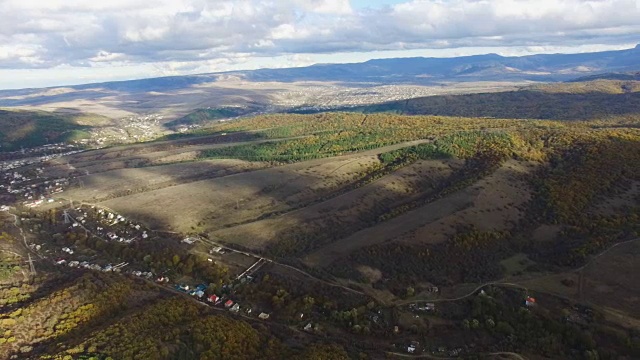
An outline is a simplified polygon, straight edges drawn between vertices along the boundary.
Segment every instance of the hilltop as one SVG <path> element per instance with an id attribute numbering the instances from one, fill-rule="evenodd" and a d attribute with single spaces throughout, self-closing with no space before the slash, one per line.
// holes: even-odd
<path id="1" fill-rule="evenodd" d="M 575 54 L 544 54 L 516 57 L 508 57 L 492 54 L 447 58 L 403 58 L 379 59 L 350 64 L 319 64 L 300 68 L 266 69 L 165 77 L 38 89 L 0 90 L 0 106 L 53 112 L 68 111 L 90 112 L 117 120 L 133 116 L 152 115 L 163 116 L 167 122 L 187 117 L 195 111 L 217 111 L 215 118 L 288 111 L 294 109 L 324 110 L 350 106 L 361 106 L 434 95 L 462 94 L 517 90 L 534 82 L 557 82 L 587 77 L 600 78 L 601 74 L 637 72 L 640 67 L 638 47 L 625 50 Z M 200 121 L 178 121 L 185 128 L 201 125 Z M 617 80 L 630 80 L 629 75 L 617 75 Z M 174 122 L 168 128 L 177 129 Z"/>

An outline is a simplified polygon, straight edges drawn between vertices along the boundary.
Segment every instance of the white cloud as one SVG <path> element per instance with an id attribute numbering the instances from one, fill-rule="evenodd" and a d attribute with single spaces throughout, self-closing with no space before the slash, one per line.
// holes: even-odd
<path id="1" fill-rule="evenodd" d="M 94 57 L 90 58 L 89 57 L 89 61 L 96 63 L 105 62 L 109 62 L 120 61 L 125 59 L 126 55 L 121 53 L 112 53 L 105 51 L 99 51 Z"/>
<path id="2" fill-rule="evenodd" d="M 479 47 L 558 47 L 570 45 L 623 44 L 640 42 L 640 0 L 413 0 L 389 6 L 361 9 L 353 8 L 348 0 L 112 0 L 107 1 L 77 0 L 0 0 L 0 68 L 8 69 L 51 68 L 66 64 L 72 67 L 95 67 L 99 64 L 184 64 L 168 71 L 182 71 L 189 68 L 224 68 L 242 64 L 239 59 L 250 59 L 251 64 L 258 60 L 281 56 L 285 64 L 295 55 L 308 56 L 315 54 L 423 49 Z"/>
<path id="3" fill-rule="evenodd" d="M 350 2 L 347 0 L 298 0 L 293 2 L 300 6 L 305 10 L 317 13 L 328 14 L 349 14 L 353 12 Z"/>

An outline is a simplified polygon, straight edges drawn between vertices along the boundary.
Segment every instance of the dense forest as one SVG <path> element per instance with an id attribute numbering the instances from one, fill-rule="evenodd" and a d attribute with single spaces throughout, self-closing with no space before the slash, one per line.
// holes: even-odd
<path id="1" fill-rule="evenodd" d="M 166 291 L 161 291 L 155 286 L 140 280 L 133 281 L 123 276 L 88 272 L 80 276 L 68 273 L 41 276 L 30 285 L 26 283 L 1 292 L 2 298 L 11 308 L 2 307 L 3 313 L 0 317 L 0 329 L 3 335 L 0 339 L 0 357 L 9 359 L 12 355 L 22 359 L 168 359 L 307 359 L 314 358 L 348 359 L 348 355 L 342 347 L 334 345 L 328 346 L 321 343 L 312 343 L 305 347 L 287 345 L 272 333 L 265 324 L 253 324 L 212 311 L 209 307 L 203 306 Z M 283 339 L 288 330 L 284 327 Z"/>

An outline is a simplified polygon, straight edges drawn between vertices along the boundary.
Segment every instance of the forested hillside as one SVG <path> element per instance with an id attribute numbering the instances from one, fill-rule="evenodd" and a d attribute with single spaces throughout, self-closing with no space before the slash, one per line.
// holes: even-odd
<path id="1" fill-rule="evenodd" d="M 517 91 L 479 94 L 436 96 L 425 97 L 355 108 L 344 109 L 369 113 L 389 112 L 406 115 L 427 115 L 529 119 L 584 120 L 605 119 L 611 117 L 640 114 L 640 81 L 618 81 L 600 80 L 600 81 L 542 85 Z"/>
<path id="2" fill-rule="evenodd" d="M 218 313 L 144 281 L 133 281 L 119 275 L 86 272 L 82 274 L 46 274 L 27 282 L 20 281 L 21 275 L 2 276 L 3 289 L 0 293 L 0 331 L 0 357 L 4 359 L 147 359 L 308 359 L 317 356 L 335 359 L 348 359 L 345 351 L 338 346 L 310 345 L 305 351 L 283 343 L 264 325 L 259 326 Z"/>
<path id="3" fill-rule="evenodd" d="M 94 121 L 98 123 L 103 120 L 100 116 L 86 115 L 79 115 L 59 114 L 35 111 L 7 110 L 0 110 L 0 151 L 11 151 L 39 146 L 52 143 L 67 142 L 81 140 L 89 137 L 87 130 L 94 128 L 85 123 Z"/>

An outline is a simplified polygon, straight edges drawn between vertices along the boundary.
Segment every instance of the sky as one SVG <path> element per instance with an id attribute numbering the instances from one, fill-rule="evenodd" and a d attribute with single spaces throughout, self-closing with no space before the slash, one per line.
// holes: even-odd
<path id="1" fill-rule="evenodd" d="M 0 89 L 53 86 L 106 81 L 248 69 L 305 66 L 317 63 L 361 62 L 374 58 L 421 56 L 444 57 L 489 53 L 511 56 L 539 53 L 573 53 L 631 48 L 640 42 L 640 0 L 231 0 L 0 0 Z"/>

